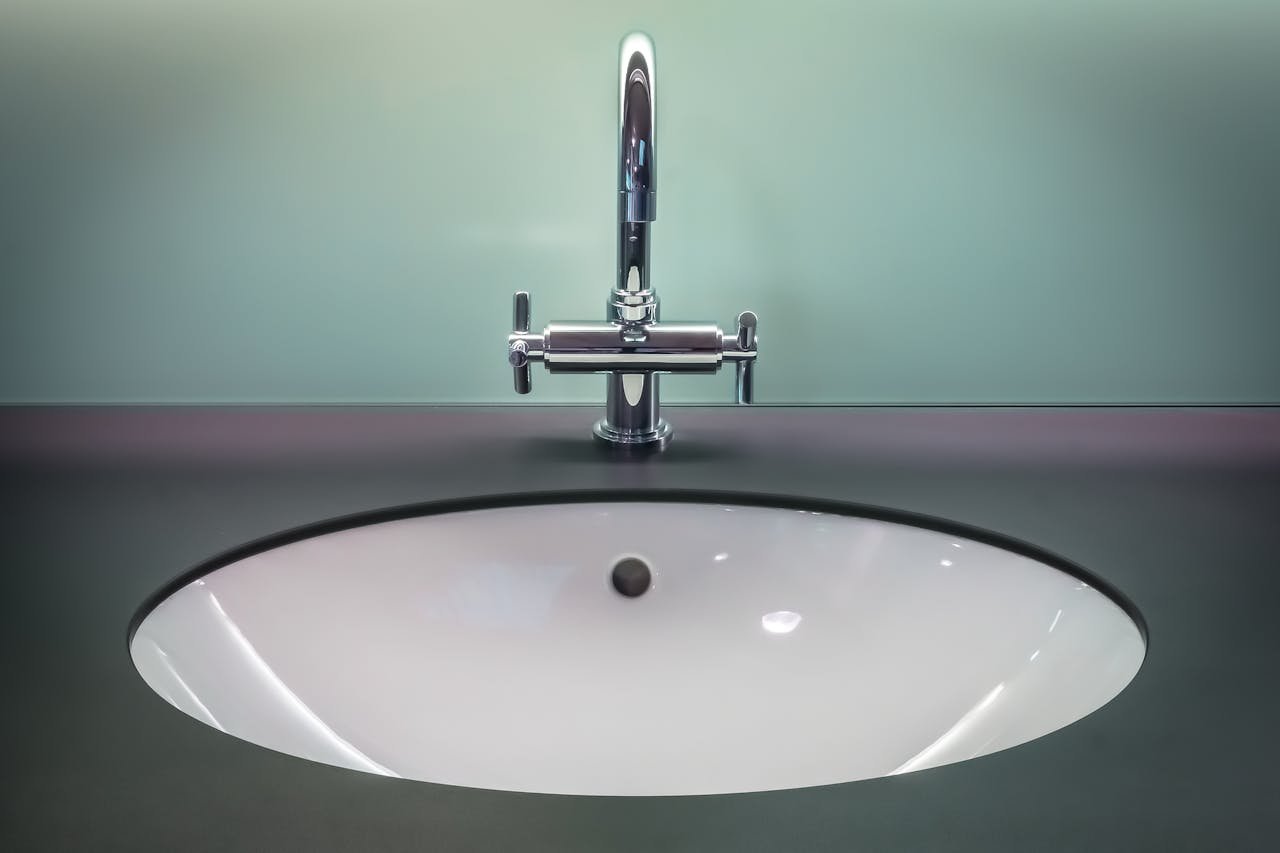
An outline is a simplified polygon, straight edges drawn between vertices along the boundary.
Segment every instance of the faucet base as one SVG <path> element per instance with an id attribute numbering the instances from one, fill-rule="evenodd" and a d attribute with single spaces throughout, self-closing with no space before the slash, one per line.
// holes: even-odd
<path id="1" fill-rule="evenodd" d="M 673 430 L 669 422 L 660 418 L 654 428 L 642 430 L 626 429 L 618 429 L 605 419 L 601 419 L 593 426 L 593 433 L 596 439 L 614 450 L 624 452 L 650 452 L 663 450 L 669 443 L 673 434 Z"/>
<path id="2" fill-rule="evenodd" d="M 625 451 L 649 451 L 664 449 L 671 439 L 672 427 L 660 416 L 659 395 L 659 374 L 652 372 L 626 373 L 613 372 L 606 375 L 606 400 L 605 417 L 594 425 L 595 437 L 614 449 Z"/>

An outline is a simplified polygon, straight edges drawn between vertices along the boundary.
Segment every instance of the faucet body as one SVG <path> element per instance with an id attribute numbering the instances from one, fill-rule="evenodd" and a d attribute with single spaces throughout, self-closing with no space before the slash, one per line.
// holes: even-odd
<path id="1" fill-rule="evenodd" d="M 524 394 L 531 390 L 530 363 L 541 361 L 550 372 L 606 374 L 606 415 L 594 425 L 594 435 L 612 448 L 627 450 L 661 449 L 669 442 L 673 429 L 660 415 L 658 384 L 660 373 L 716 373 L 725 362 L 735 362 L 737 375 L 735 400 L 740 404 L 753 403 L 753 369 L 756 356 L 756 315 L 747 311 L 739 315 L 736 335 L 728 336 L 714 323 L 661 323 L 658 297 L 650 279 L 651 224 L 656 218 L 656 171 L 654 53 L 651 39 L 637 32 L 624 38 L 620 51 L 618 213 L 618 247 L 616 280 L 609 297 L 604 323 L 551 323 L 540 333 L 530 333 L 530 300 L 527 291 L 514 294 L 514 330 L 508 339 L 508 359 L 515 372 L 515 391 Z"/>

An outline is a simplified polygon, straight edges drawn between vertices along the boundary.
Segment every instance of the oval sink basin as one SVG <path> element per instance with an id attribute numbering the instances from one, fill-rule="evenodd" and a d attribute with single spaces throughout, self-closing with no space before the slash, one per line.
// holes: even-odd
<path id="1" fill-rule="evenodd" d="M 201 566 L 178 581 L 138 621 L 131 642 L 132 659 L 145 681 L 172 705 L 210 726 L 261 746 L 341 767 L 446 784 L 532 792 L 607 795 L 676 795 L 755 791 L 837 783 L 921 770 L 1002 750 L 1048 734 L 1098 709 L 1120 692 L 1138 671 L 1145 653 L 1144 634 L 1126 609 L 1081 571 L 1025 546 L 996 547 L 989 535 L 941 524 L 931 530 L 890 520 L 791 508 L 659 500 L 536 504 L 429 514 L 371 523 L 368 517 L 286 535 Z"/>

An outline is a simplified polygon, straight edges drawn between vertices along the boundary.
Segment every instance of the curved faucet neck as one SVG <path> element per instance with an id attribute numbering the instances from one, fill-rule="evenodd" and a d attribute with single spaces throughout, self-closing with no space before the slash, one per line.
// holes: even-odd
<path id="1" fill-rule="evenodd" d="M 619 221 L 623 223 L 647 223 L 656 219 L 656 193 L 654 67 L 653 42 L 644 34 L 634 33 L 624 39 L 621 46 L 619 100 Z"/>
<path id="2" fill-rule="evenodd" d="M 658 320 L 658 298 L 651 286 L 649 274 L 650 241 L 650 223 L 656 219 L 655 71 L 653 42 L 644 33 L 632 33 L 623 39 L 620 49 L 618 211 L 619 226 L 617 280 L 611 295 L 608 320 L 626 325 L 644 325 Z"/>

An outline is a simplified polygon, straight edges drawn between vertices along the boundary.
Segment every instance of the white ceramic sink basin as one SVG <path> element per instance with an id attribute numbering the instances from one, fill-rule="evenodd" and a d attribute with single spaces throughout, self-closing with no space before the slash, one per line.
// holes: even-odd
<path id="1" fill-rule="evenodd" d="M 323 532 L 263 550 L 269 542 L 199 568 L 178 581 L 140 620 L 131 641 L 132 658 L 147 684 L 174 706 L 210 726 L 271 749 L 342 767 L 455 785 L 567 794 L 670 795 L 766 790 L 842 782 L 924 769 L 1002 750 L 1050 733 L 1096 710 L 1119 693 L 1139 670 L 1146 649 L 1142 630 L 1115 599 L 1047 555 L 1006 550 L 965 535 L 862 517 L 775 507 L 659 501 L 539 504 L 423 515 Z M 651 573 L 645 593 L 628 598 L 614 589 L 612 569 L 624 557 L 639 557 Z"/>

